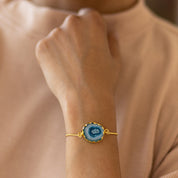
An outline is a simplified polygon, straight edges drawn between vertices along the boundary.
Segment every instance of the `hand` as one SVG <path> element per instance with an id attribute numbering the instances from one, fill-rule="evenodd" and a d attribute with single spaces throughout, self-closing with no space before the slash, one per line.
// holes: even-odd
<path id="1" fill-rule="evenodd" d="M 87 96 L 95 98 L 111 96 L 112 97 L 115 95 L 119 73 L 119 61 L 118 48 L 115 41 L 110 41 L 114 39 L 109 39 L 106 25 L 103 19 L 98 12 L 88 9 L 81 9 L 77 15 L 70 15 L 66 18 L 61 26 L 51 31 L 48 36 L 38 42 L 36 46 L 36 55 L 46 80 L 51 90 L 61 103 L 75 95 L 82 97 L 86 97 Z"/>

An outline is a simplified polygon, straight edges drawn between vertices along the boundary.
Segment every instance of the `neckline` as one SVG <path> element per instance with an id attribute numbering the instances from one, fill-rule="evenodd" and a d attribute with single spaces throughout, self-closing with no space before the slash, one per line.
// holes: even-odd
<path id="1" fill-rule="evenodd" d="M 33 3 L 26 0 L 22 0 L 14 1 L 7 2 L 1 7 L 3 15 L 4 15 L 16 24 L 18 24 L 15 26 L 19 26 L 21 30 L 28 27 L 30 28 L 30 22 L 33 23 L 31 29 L 28 29 L 28 33 L 36 33 L 34 34 L 39 35 L 43 36 L 47 34 L 51 30 L 55 27 L 61 24 L 61 20 L 62 22 L 68 14 L 76 14 L 75 12 L 48 7 L 42 6 L 38 6 Z M 136 33 L 142 31 L 149 23 L 151 15 L 150 11 L 145 4 L 146 3 L 142 0 L 138 0 L 138 2 L 130 8 L 126 10 L 119 12 L 112 13 L 106 14 L 102 14 L 103 18 L 105 18 L 107 23 L 111 26 L 112 26 L 112 30 L 116 30 L 117 34 L 118 32 L 119 37 L 126 37 L 131 36 Z M 42 28 L 38 27 L 41 25 Z M 39 24 L 40 25 L 36 25 L 34 24 Z M 31 21 L 35 20 L 35 22 Z M 23 14 L 25 13 L 26 15 Z"/>

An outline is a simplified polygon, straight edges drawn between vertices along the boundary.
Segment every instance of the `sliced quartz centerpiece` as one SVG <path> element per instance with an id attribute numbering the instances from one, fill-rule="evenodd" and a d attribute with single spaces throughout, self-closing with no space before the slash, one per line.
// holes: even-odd
<path id="1" fill-rule="evenodd" d="M 104 136 L 104 130 L 103 126 L 102 126 L 99 124 L 95 122 L 91 122 L 87 124 L 86 124 L 83 129 L 84 137 L 87 141 L 94 143 L 102 141 Z"/>

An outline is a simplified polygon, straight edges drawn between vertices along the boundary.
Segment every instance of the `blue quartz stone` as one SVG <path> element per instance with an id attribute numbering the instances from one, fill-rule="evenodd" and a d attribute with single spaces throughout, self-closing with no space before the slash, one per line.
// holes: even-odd
<path id="1" fill-rule="evenodd" d="M 103 134 L 104 134 L 104 130 L 103 130 L 102 126 L 99 125 L 94 123 L 92 123 L 88 124 L 88 125 L 84 127 L 83 132 L 84 130 L 84 135 L 86 139 L 92 142 L 97 142 L 101 140 L 102 140 Z"/>

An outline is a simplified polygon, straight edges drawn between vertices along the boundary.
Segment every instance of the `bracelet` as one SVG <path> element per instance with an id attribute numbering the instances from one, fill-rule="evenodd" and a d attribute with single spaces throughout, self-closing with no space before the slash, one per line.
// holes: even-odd
<path id="1" fill-rule="evenodd" d="M 96 122 L 90 122 L 88 123 L 83 126 L 82 131 L 79 132 L 75 134 L 66 134 L 66 136 L 76 136 L 80 138 L 82 138 L 82 137 L 88 142 L 93 143 L 97 143 L 102 141 L 104 137 L 104 135 L 118 135 L 118 133 L 112 132 L 111 133 L 109 129 L 105 129 L 102 125 Z"/>

